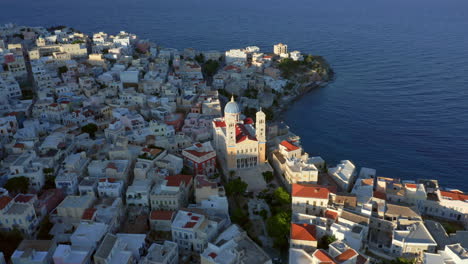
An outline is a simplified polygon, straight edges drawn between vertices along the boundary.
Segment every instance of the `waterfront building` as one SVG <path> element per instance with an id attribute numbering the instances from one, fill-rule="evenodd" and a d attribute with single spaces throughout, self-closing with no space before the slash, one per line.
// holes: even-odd
<path id="1" fill-rule="evenodd" d="M 224 117 L 213 119 L 213 135 L 215 148 L 225 162 L 228 170 L 232 170 L 255 167 L 266 162 L 266 114 L 260 110 L 256 114 L 256 121 L 254 127 L 254 121 L 250 118 L 241 119 L 241 111 L 239 106 L 232 97 L 230 102 L 225 106 L 224 113 Z"/>
<path id="2" fill-rule="evenodd" d="M 464 264 L 468 263 L 468 252 L 466 248 L 459 244 L 454 244 L 450 245 L 446 245 L 444 250 L 440 250 L 436 253 L 424 252 L 423 260 L 423 264 L 431 264 L 435 263 L 448 264 Z"/>
<path id="3" fill-rule="evenodd" d="M 427 197 L 425 200 L 423 195 L 421 195 L 422 200 L 418 200 L 418 207 L 422 214 L 432 216 L 462 223 L 467 226 L 468 222 L 468 195 L 458 190 L 438 190 L 431 192 L 427 192 Z"/>
<path id="4" fill-rule="evenodd" d="M 281 173 L 283 182 L 288 186 L 290 191 L 293 183 L 310 183 L 315 184 L 318 180 L 318 168 L 313 164 L 317 161 L 309 157 L 308 153 L 303 153 L 303 149 L 298 142 L 288 140 L 284 140 L 278 145 L 278 149 L 273 152 L 272 158 L 272 163 L 276 170 Z"/>
<path id="5" fill-rule="evenodd" d="M 278 55 L 287 54 L 288 52 L 288 47 L 287 45 L 282 43 L 277 43 L 279 44 L 274 45 L 273 50 L 274 50 L 274 54 Z"/>
<path id="6" fill-rule="evenodd" d="M 400 256 L 407 258 L 414 258 L 423 255 L 423 252 L 430 252 L 434 253 L 436 250 L 437 244 L 423 222 L 417 222 L 410 225 L 405 226 L 401 226 L 400 229 L 393 231 L 393 237 L 391 249 L 391 254 L 399 257 Z"/>
<path id="7" fill-rule="evenodd" d="M 240 49 L 232 49 L 230 50 L 225 52 L 225 58 L 226 64 L 240 63 L 244 63 L 247 62 L 247 53 L 244 51 Z"/>
<path id="8" fill-rule="evenodd" d="M 328 169 L 328 173 L 334 180 L 342 189 L 344 191 L 348 191 L 352 188 L 353 182 L 356 176 L 356 168 L 354 164 L 350 161 L 348 160 L 342 160 L 336 167 L 332 167 Z"/>
<path id="9" fill-rule="evenodd" d="M 302 61 L 303 59 L 303 57 L 300 51 L 293 51 L 289 53 L 290 58 L 295 61 Z"/>

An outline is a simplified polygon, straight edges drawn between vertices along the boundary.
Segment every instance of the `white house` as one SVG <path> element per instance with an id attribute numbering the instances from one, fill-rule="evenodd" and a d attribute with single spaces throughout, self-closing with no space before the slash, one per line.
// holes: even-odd
<path id="1" fill-rule="evenodd" d="M 348 191 L 351 189 L 354 179 L 356 176 L 356 168 L 354 164 L 350 161 L 348 160 L 343 160 L 335 167 L 333 167 L 328 169 L 328 173 L 335 181 L 344 191 Z"/>
<path id="2" fill-rule="evenodd" d="M 127 188 L 126 195 L 126 201 L 127 205 L 132 205 L 145 207 L 149 207 L 149 197 L 150 191 L 152 187 L 152 181 L 148 179 L 142 180 L 137 180 L 135 179 L 132 185 L 131 185 Z"/>
<path id="3" fill-rule="evenodd" d="M 177 243 L 170 241 L 166 240 L 161 244 L 152 243 L 148 250 L 148 254 L 141 259 L 140 264 L 179 264 L 179 258 L 178 247 Z"/>
<path id="4" fill-rule="evenodd" d="M 98 184 L 97 188 L 99 197 L 115 197 L 113 198 L 121 197 L 123 191 L 124 185 L 123 181 L 113 178 L 100 178 Z"/>
<path id="5" fill-rule="evenodd" d="M 185 210 L 179 210 L 171 226 L 172 238 L 174 242 L 176 242 L 181 250 L 192 252 L 194 251 L 200 253 L 204 250 L 209 242 L 218 234 L 220 227 L 218 222 L 210 220 L 204 215 Z"/>
<path id="6" fill-rule="evenodd" d="M 225 52 L 225 56 L 226 64 L 231 64 L 237 62 L 246 62 L 247 60 L 247 53 L 244 51 L 240 49 L 232 49 L 230 50 Z"/>
<path id="7" fill-rule="evenodd" d="M 328 206 L 330 194 L 330 189 L 311 184 L 293 184 L 291 196 L 292 196 L 292 212 L 299 213 L 315 215 L 321 215 L 324 213 Z"/>

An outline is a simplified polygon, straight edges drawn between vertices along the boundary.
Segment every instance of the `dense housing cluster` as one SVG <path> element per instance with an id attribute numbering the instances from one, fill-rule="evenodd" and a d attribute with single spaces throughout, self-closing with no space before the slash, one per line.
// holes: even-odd
<path id="1" fill-rule="evenodd" d="M 115 35 L 99 32 L 90 36 L 68 27 L 27 27 L 7 24 L 0 30 L 0 262 L 47 264 L 131 264 L 217 263 L 221 264 L 260 263 L 363 264 L 391 260 L 424 263 L 468 263 L 468 233 L 464 230 L 468 224 L 468 195 L 458 190 L 441 188 L 436 180 L 421 179 L 416 181 L 379 177 L 373 168 L 358 168 L 348 159 L 330 167 L 320 156 L 311 156 L 302 149 L 300 137 L 291 132 L 286 124 L 274 120 L 274 109 L 290 96 L 297 95 L 302 87 L 324 83 L 329 72 L 321 67 L 318 59 L 297 51 L 289 52 L 286 44 L 273 45 L 273 53 L 263 53 L 256 45 L 224 52 L 165 48 L 123 31 Z"/>

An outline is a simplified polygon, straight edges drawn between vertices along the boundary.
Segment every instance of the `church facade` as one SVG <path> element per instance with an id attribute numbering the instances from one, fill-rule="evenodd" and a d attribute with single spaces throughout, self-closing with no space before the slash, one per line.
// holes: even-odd
<path id="1" fill-rule="evenodd" d="M 266 162 L 266 118 L 265 113 L 260 110 L 256 114 L 256 118 L 255 125 L 252 118 L 248 118 L 241 119 L 241 112 L 237 103 L 231 97 L 231 101 L 226 105 L 224 112 L 224 117 L 213 119 L 213 138 L 214 146 L 221 159 L 225 159 L 228 170 L 233 170 L 245 168 L 250 168 Z"/>

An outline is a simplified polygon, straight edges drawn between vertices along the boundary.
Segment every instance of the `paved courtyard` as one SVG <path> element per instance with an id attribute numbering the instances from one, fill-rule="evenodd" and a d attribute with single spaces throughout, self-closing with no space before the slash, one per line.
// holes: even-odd
<path id="1" fill-rule="evenodd" d="M 271 166 L 267 163 L 266 164 L 260 165 L 256 167 L 243 169 L 238 169 L 236 172 L 236 177 L 240 177 L 243 181 L 247 183 L 248 185 L 247 191 L 252 192 L 256 194 L 261 191 L 267 188 L 267 184 L 264 179 L 262 173 L 266 171 L 272 171 L 272 170 Z"/>
<path id="2" fill-rule="evenodd" d="M 222 159 L 217 159 L 218 163 L 223 171 L 226 178 L 225 180 L 228 181 L 230 177 L 240 177 L 243 181 L 247 183 L 248 185 L 247 191 L 257 193 L 267 188 L 267 184 L 264 179 L 262 173 L 266 171 L 273 171 L 273 170 L 269 163 L 265 163 L 251 168 L 238 169 L 235 171 L 235 175 L 231 175 L 231 172 L 226 169 L 227 167 L 225 161 Z"/>

